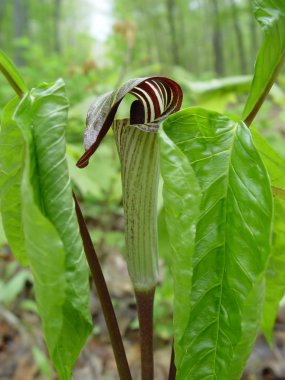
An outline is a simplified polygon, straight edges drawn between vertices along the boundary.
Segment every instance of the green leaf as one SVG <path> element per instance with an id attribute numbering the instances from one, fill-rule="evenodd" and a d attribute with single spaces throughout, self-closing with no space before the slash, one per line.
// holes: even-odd
<path id="1" fill-rule="evenodd" d="M 175 358 L 177 367 L 180 367 L 180 363 L 183 357 L 185 348 L 181 340 L 187 326 L 190 312 L 190 300 L 192 273 L 192 258 L 195 248 L 195 242 L 196 224 L 199 216 L 200 206 L 200 187 L 187 157 L 172 141 L 162 130 L 160 133 L 160 153 L 161 171 L 164 182 L 163 189 L 164 209 L 166 222 L 173 255 L 171 263 L 172 273 L 174 284 L 174 334 Z"/>
<path id="2" fill-rule="evenodd" d="M 223 95 L 229 93 L 243 93 L 247 91 L 250 85 L 252 78 L 251 76 L 235 76 L 231 77 L 228 77 L 199 82 L 192 81 L 188 83 L 190 89 L 195 95 L 200 97 L 211 96 Z"/>
<path id="3" fill-rule="evenodd" d="M 13 275 L 11 279 L 5 283 L 2 284 L 0 294 L 0 303 L 7 304 L 8 304 L 14 301 L 20 292 L 23 291 L 24 286 L 28 279 L 29 281 L 31 276 L 30 274 L 31 273 L 26 270 L 22 270 L 17 273 Z"/>
<path id="4" fill-rule="evenodd" d="M 51 380 L 53 377 L 52 369 L 48 360 L 44 352 L 36 346 L 35 345 L 32 349 L 34 360 L 41 373 L 46 379 L 50 379 Z"/>
<path id="5" fill-rule="evenodd" d="M 256 114 L 270 90 L 285 60 L 285 4 L 284 0 L 255 0 L 255 14 L 256 18 L 263 30 L 264 36 L 263 41 L 258 54 L 256 63 L 254 76 L 249 94 L 243 113 L 243 118 L 248 126 L 250 125 Z"/>
<path id="6" fill-rule="evenodd" d="M 269 343 L 272 343 L 272 332 L 275 324 L 275 320 L 279 309 L 279 304 L 285 293 L 285 283 L 284 279 L 285 267 L 285 201 L 275 198 L 274 203 L 274 224 L 273 239 L 272 254 L 270 259 L 266 276 L 266 298 L 263 310 L 262 330 L 266 337 Z"/>
<path id="7" fill-rule="evenodd" d="M 0 70 L 6 78 L 17 94 L 20 97 L 25 93 L 29 90 L 28 89 L 25 84 L 21 76 L 16 68 L 12 62 L 2 50 L 0 50 Z"/>
<path id="8" fill-rule="evenodd" d="M 272 222 L 272 195 L 268 175 L 263 163 L 253 143 L 248 129 L 245 124 L 216 113 L 197 108 L 190 108 L 171 116 L 164 122 L 164 130 L 167 135 L 187 158 L 199 182 L 202 197 L 199 218 L 196 228 L 195 251 L 193 257 L 193 271 L 190 301 L 190 314 L 184 334 L 180 342 L 183 349 L 183 356 L 177 367 L 177 380 L 197 379 L 238 379 L 249 354 L 259 327 L 259 321 L 249 316 L 257 302 L 262 305 L 257 287 L 262 281 L 269 257 Z M 191 191 L 187 196 L 193 196 Z M 187 269 L 181 267 L 182 272 Z"/>
<path id="9" fill-rule="evenodd" d="M 25 142 L 25 164 L 21 189 L 23 212 L 23 219 L 25 238 L 29 262 L 34 278 L 35 294 L 49 353 L 61 379 L 70 379 L 72 367 L 80 352 L 91 330 L 90 317 L 88 309 L 89 298 L 88 293 L 88 272 L 83 252 L 82 243 L 79 233 L 65 155 L 65 130 L 68 105 L 63 82 L 59 81 L 50 85 L 44 84 L 33 90 L 24 97 L 15 114 L 15 119 L 23 135 Z"/>
<path id="10" fill-rule="evenodd" d="M 282 196 L 284 196 L 285 180 L 285 162 L 260 133 L 256 129 L 252 128 L 251 130 L 254 142 L 260 153 L 270 176 L 273 187 L 273 193 L 275 197 L 274 202 L 274 224 L 273 237 L 272 252 L 269 263 L 266 278 L 266 298 L 263 311 L 262 329 L 269 343 L 272 343 L 272 331 L 275 323 L 275 319 L 278 312 L 279 304 L 285 293 L 285 283 L 284 279 L 285 265 L 285 202 Z"/>
<path id="11" fill-rule="evenodd" d="M 241 371 L 246 365 L 249 355 L 253 348 L 257 335 L 259 331 L 262 317 L 262 310 L 264 302 L 265 294 L 265 279 L 262 273 L 257 280 L 249 293 L 247 298 L 243 309 L 241 318 L 242 322 L 242 335 L 236 347 L 235 347 L 233 359 L 229 367 L 228 372 L 230 375 L 230 379 L 240 379 Z"/>
<path id="12" fill-rule="evenodd" d="M 4 231 L 2 222 L 2 218 L 0 218 L 0 248 L 3 244 L 7 243 L 7 239 Z"/>
<path id="13" fill-rule="evenodd" d="M 3 110 L 1 123 L 0 146 L 0 176 L 1 214 L 4 230 L 10 245 L 12 251 L 21 265 L 26 266 L 28 262 L 27 257 L 22 221 L 22 210 L 20 189 L 22 177 L 23 155 L 23 137 L 13 118 L 13 114 L 18 104 L 18 99 L 14 97 Z"/>
<path id="14" fill-rule="evenodd" d="M 257 148 L 268 171 L 271 179 L 271 183 L 274 187 L 281 188 L 285 188 L 285 162 L 283 158 L 279 155 L 267 141 L 255 128 L 251 127 L 251 132 L 254 143 Z"/>
<path id="15" fill-rule="evenodd" d="M 35 301 L 30 299 L 24 299 L 20 304 L 20 308 L 31 313 L 33 313 L 37 315 L 39 314 L 38 311 L 37 305 Z"/>
<path id="16" fill-rule="evenodd" d="M 82 145 L 79 146 L 67 144 L 67 157 L 71 179 L 74 185 L 84 200 L 89 200 L 98 205 L 98 202 L 106 202 L 110 205 L 111 200 L 119 204 L 121 200 L 121 187 L 120 164 L 117 158 L 116 148 L 114 142 L 113 138 L 106 144 L 102 145 L 96 153 L 96 159 L 101 165 L 89 165 L 83 171 L 76 166 L 76 162 L 82 153 Z"/>

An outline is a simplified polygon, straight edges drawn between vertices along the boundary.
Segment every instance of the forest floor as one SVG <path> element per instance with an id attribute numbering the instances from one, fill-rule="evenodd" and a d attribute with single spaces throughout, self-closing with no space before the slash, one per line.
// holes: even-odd
<path id="1" fill-rule="evenodd" d="M 30 307 L 22 307 L 24 301 L 27 305 L 27 300 L 33 300 L 33 291 L 31 282 L 27 279 L 21 291 L 8 306 L 0 305 L 0 380 L 36 380 L 57 379 L 54 373 L 49 377 L 50 369 L 42 337 L 40 321 L 36 312 Z M 101 259 L 106 278 L 113 300 L 134 380 L 140 379 L 140 357 L 139 338 L 136 320 L 136 308 L 131 285 L 128 276 L 125 262 L 121 255 L 115 252 L 110 252 Z M 73 375 L 73 380 L 117 380 L 118 376 L 113 355 L 100 306 L 96 297 L 96 294 L 92 286 L 91 299 L 91 308 L 93 320 L 96 327 L 84 348 L 76 364 Z M 271 350 L 263 337 L 259 335 L 253 352 L 250 358 L 242 380 L 285 380 L 285 309 L 281 308 L 275 328 L 273 346 Z M 154 339 L 156 369 L 155 380 L 167 380 L 171 347 L 171 341 L 158 336 Z M 0 259 L 0 273 L 3 272 L 3 268 L 14 261 L 7 247 Z"/>

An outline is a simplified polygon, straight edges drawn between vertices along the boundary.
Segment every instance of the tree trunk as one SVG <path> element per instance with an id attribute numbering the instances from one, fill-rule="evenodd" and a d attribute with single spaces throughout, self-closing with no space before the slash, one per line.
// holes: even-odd
<path id="1" fill-rule="evenodd" d="M 171 36 L 172 53 L 173 57 L 173 64 L 178 65 L 180 64 L 179 53 L 178 45 L 177 40 L 177 36 L 175 22 L 175 0 L 167 0 L 167 5 L 166 3 L 167 9 L 167 13 L 170 30 Z"/>
<path id="2" fill-rule="evenodd" d="M 26 1 L 24 0 L 14 0 L 14 36 L 16 40 L 16 41 L 21 39 L 25 34 L 27 27 Z M 24 64 L 23 53 L 23 47 L 22 47 L 18 44 L 16 44 L 15 53 L 15 61 L 18 66 L 20 66 Z"/>
<path id="3" fill-rule="evenodd" d="M 239 53 L 240 69 L 242 74 L 246 74 L 247 70 L 247 66 L 245 49 L 244 44 L 243 38 L 238 15 L 238 7 L 236 4 L 235 0 L 230 0 L 231 2 L 232 14 L 234 26 L 237 41 L 238 55 Z"/>
<path id="4" fill-rule="evenodd" d="M 189 58 L 189 48 L 188 44 L 184 44 L 187 40 L 187 26 L 185 20 L 189 14 L 189 5 L 185 6 L 185 2 L 184 1 L 180 1 L 178 5 L 178 9 L 179 13 L 177 18 L 178 22 L 179 34 L 178 32 L 179 43 L 182 44 L 183 48 L 180 52 L 179 56 L 180 64 L 180 65 L 186 69 L 190 70 L 192 66 L 191 66 Z"/>
<path id="5" fill-rule="evenodd" d="M 0 19 L 1 21 L 4 15 L 4 13 L 6 2 L 6 0 L 0 0 Z"/>
<path id="6" fill-rule="evenodd" d="M 252 62 L 256 61 L 255 60 L 258 47 L 258 37 L 256 25 L 256 21 L 254 17 L 253 16 L 253 7 L 252 0 L 248 0 L 248 5 L 250 12 L 251 17 L 250 18 L 250 26 L 249 24 L 250 30 L 250 34 L 251 40 L 250 39 L 251 58 Z"/>
<path id="7" fill-rule="evenodd" d="M 5 47 L 5 43 L 4 45 L 5 40 L 4 35 L 3 24 L 4 16 L 5 12 L 6 0 L 0 0 L 0 44 L 4 49 Z"/>
<path id="8" fill-rule="evenodd" d="M 61 41 L 60 34 L 60 26 L 61 14 L 62 0 L 54 0 L 54 50 L 58 53 L 60 54 L 62 51 Z"/>
<path id="9" fill-rule="evenodd" d="M 215 58 L 214 64 L 215 72 L 221 77 L 224 73 L 224 63 L 223 42 L 222 31 L 220 19 L 219 14 L 218 0 L 212 0 L 213 13 L 214 27 L 213 34 L 213 38 L 214 60 Z"/>

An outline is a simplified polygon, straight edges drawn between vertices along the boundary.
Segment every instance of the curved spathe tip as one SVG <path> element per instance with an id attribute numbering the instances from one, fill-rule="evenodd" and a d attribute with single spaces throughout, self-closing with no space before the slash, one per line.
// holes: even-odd
<path id="1" fill-rule="evenodd" d="M 180 85 L 170 78 L 157 76 L 152 77 L 131 79 L 118 89 L 96 98 L 89 108 L 86 121 L 86 126 L 84 134 L 84 143 L 86 151 L 82 156 L 77 163 L 78 167 L 82 168 L 88 165 L 90 157 L 93 155 L 114 121 L 116 113 L 121 102 L 127 94 L 131 94 L 138 99 L 133 102 L 130 112 L 130 125 L 138 126 L 141 130 L 152 132 L 156 131 L 155 125 L 158 125 L 171 114 L 178 111 L 181 106 L 183 98 L 183 93 Z"/>

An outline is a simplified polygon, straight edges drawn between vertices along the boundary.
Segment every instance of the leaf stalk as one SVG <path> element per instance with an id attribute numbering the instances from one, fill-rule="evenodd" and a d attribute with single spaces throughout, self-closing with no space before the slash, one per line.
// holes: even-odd
<path id="1" fill-rule="evenodd" d="M 2 64 L 0 62 L 0 70 L 7 80 L 18 96 L 20 98 L 22 98 L 24 96 L 24 92 L 22 90 L 13 79 L 12 77 Z"/>
<path id="2" fill-rule="evenodd" d="M 281 70 L 285 61 L 285 55 L 284 55 L 276 67 L 274 71 L 263 92 L 257 101 L 255 105 L 252 110 L 244 120 L 244 122 L 249 128 L 252 123 L 261 107 L 268 95 Z"/>
<path id="3" fill-rule="evenodd" d="M 174 344 L 173 342 L 172 347 L 171 356 L 169 372 L 168 380 L 175 380 L 176 376 L 175 358 L 174 348 Z"/>
<path id="4" fill-rule="evenodd" d="M 109 333 L 119 375 L 120 380 L 132 380 L 131 374 L 124 347 L 116 316 L 114 310 L 109 292 L 105 280 L 100 264 L 89 233 L 83 216 L 77 199 L 73 192 L 73 197 L 75 202 L 75 206 L 80 232 L 83 242 L 84 249 L 89 267 L 90 267 L 91 272 L 103 313 L 107 328 Z"/>
<path id="5" fill-rule="evenodd" d="M 138 314 L 140 330 L 141 356 L 141 380 L 154 380 L 154 366 L 153 343 L 153 307 L 154 301 L 155 287 L 147 291 L 143 291 L 135 290 L 135 294 L 137 302 Z"/>

